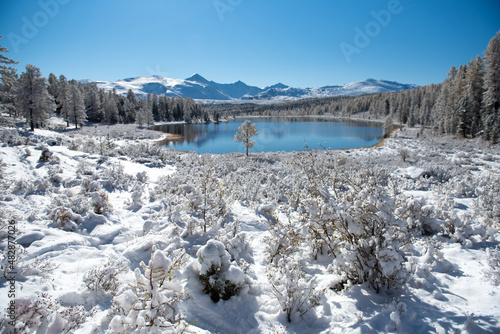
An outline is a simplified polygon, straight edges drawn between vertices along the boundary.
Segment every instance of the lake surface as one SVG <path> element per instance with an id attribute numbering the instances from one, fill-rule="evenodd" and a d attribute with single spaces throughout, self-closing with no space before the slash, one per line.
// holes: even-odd
<path id="1" fill-rule="evenodd" d="M 249 152 L 301 151 L 307 143 L 309 149 L 318 149 L 322 146 L 332 149 L 345 149 L 372 146 L 381 140 L 383 133 L 382 127 L 371 124 L 353 121 L 345 122 L 337 122 L 316 118 L 248 118 L 256 127 L 260 134 L 252 139 L 256 141 L 255 146 Z M 182 140 L 170 142 L 166 144 L 169 148 L 184 151 L 193 151 L 199 153 L 216 153 L 245 152 L 244 145 L 240 142 L 233 142 L 233 138 L 239 127 L 246 119 L 241 118 L 218 124 L 175 124 L 159 125 L 153 129 L 182 136 Z"/>

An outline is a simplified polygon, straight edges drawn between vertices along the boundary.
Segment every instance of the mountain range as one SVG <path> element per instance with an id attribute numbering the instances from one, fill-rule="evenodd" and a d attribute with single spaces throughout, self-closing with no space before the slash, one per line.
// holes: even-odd
<path id="1" fill-rule="evenodd" d="M 356 95 L 406 90 L 418 87 L 417 85 L 405 84 L 383 80 L 368 79 L 343 85 L 327 86 L 316 88 L 294 88 L 281 83 L 262 88 L 248 85 L 241 81 L 225 84 L 209 81 L 197 73 L 186 79 L 173 79 L 160 76 L 153 76 L 129 78 L 111 82 L 107 81 L 82 80 L 83 83 L 94 83 L 100 88 L 107 90 L 115 89 L 118 94 L 126 94 L 130 88 L 138 97 L 145 97 L 149 94 L 156 93 L 160 95 L 188 97 L 199 100 L 232 101 L 250 101 L 254 102 L 265 101 L 280 101 L 295 100 L 305 98 L 325 97 L 347 95 Z"/>

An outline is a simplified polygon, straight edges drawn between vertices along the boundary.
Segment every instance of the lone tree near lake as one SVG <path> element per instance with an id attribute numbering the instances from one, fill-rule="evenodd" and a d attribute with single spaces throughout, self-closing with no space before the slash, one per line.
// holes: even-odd
<path id="1" fill-rule="evenodd" d="M 247 120 L 239 127 L 234 137 L 234 142 L 238 141 L 243 142 L 246 150 L 246 154 L 248 157 L 248 152 L 249 148 L 253 148 L 255 143 L 255 140 L 251 140 L 251 138 L 258 135 L 259 133 L 260 132 L 256 131 L 256 126 L 249 121 Z"/>

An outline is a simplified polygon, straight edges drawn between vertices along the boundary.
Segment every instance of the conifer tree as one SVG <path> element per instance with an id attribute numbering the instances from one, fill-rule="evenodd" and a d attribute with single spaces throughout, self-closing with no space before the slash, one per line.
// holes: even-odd
<path id="1" fill-rule="evenodd" d="M 1 54 L 2 53 L 7 53 L 9 52 L 7 48 L 3 47 L 0 44 L 0 69 L 4 69 L 13 68 L 9 65 L 13 65 L 17 64 L 17 62 Z M 0 34 L 0 41 L 2 37 Z"/>
<path id="2" fill-rule="evenodd" d="M 103 106 L 103 112 L 104 122 L 108 123 L 109 124 L 114 124 L 118 123 L 119 120 L 117 104 L 115 100 L 115 96 L 114 92 L 109 92 L 109 93 L 105 95 Z"/>
<path id="3" fill-rule="evenodd" d="M 17 80 L 18 78 L 16 72 L 17 70 L 10 65 L 18 64 L 15 61 L 1 54 L 10 52 L 4 47 L 0 46 L 0 105 L 8 111 L 11 115 L 15 116 L 14 100 Z M 2 37 L 0 35 L 0 40 Z"/>
<path id="4" fill-rule="evenodd" d="M 95 84 L 85 86 L 86 90 L 84 99 L 86 108 L 86 112 L 88 121 L 93 122 L 102 122 L 103 116 L 101 105 L 102 106 L 99 93 L 99 90 Z"/>
<path id="5" fill-rule="evenodd" d="M 81 92 L 76 83 L 72 83 L 70 86 L 69 91 L 66 97 L 65 106 L 68 111 L 68 118 L 75 122 L 75 129 L 78 129 L 78 124 L 82 124 L 83 122 L 87 120 L 87 116 L 84 103 L 83 97 Z"/>
<path id="6" fill-rule="evenodd" d="M 59 80 L 57 98 L 56 102 L 57 104 L 57 111 L 64 120 L 64 122 L 65 120 L 68 128 L 69 126 L 69 109 L 65 107 L 65 103 L 69 94 L 69 84 L 65 76 L 64 75 L 60 75 Z"/>
<path id="7" fill-rule="evenodd" d="M 480 111 L 481 113 L 481 109 L 483 94 L 483 77 L 484 73 L 482 60 L 479 56 L 469 61 L 468 68 L 465 79 L 465 89 L 464 94 L 461 100 L 461 108 L 459 114 L 459 131 L 463 137 L 474 137 L 482 127 L 480 122 L 481 118 Z"/>
<path id="8" fill-rule="evenodd" d="M 482 117 L 484 129 L 484 138 L 488 140 L 490 139 L 495 142 L 498 140 L 500 128 L 500 118 L 499 120 L 500 108 L 500 30 L 490 41 L 486 50 L 484 53 L 485 66 L 484 87 L 483 106 Z"/>
<path id="9" fill-rule="evenodd" d="M 46 79 L 42 77 L 39 68 L 32 65 L 27 65 L 25 73 L 22 73 L 18 83 L 16 98 L 16 105 L 21 115 L 25 117 L 30 124 L 31 131 L 34 131 L 35 125 L 42 123 L 49 117 L 56 107 L 51 96 L 48 93 L 46 85 Z"/>
<path id="10" fill-rule="evenodd" d="M 253 137 L 258 135 L 259 133 L 260 132 L 256 131 L 256 126 L 249 121 L 247 120 L 239 127 L 234 137 L 234 142 L 239 141 L 243 143 L 245 147 L 246 151 L 246 156 L 248 156 L 248 152 L 249 148 L 253 148 L 255 144 L 255 141 L 250 139 Z"/>

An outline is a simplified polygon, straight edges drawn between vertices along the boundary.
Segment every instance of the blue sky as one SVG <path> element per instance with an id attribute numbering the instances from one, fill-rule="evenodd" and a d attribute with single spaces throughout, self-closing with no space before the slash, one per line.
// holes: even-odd
<path id="1" fill-rule="evenodd" d="M 186 78 L 196 72 L 210 80 L 226 83 L 242 80 L 248 84 L 262 87 L 280 82 L 297 87 L 314 87 L 340 84 L 371 78 L 423 85 L 442 82 L 451 65 L 460 66 L 484 51 L 488 42 L 500 28 L 500 0 L 445 0 L 441 1 L 423 0 L 300 0 L 66 0 L 14 1 L 0 0 L 0 44 L 10 50 L 8 56 L 19 62 L 18 71 L 23 71 L 26 64 L 32 64 L 40 68 L 44 76 L 64 74 L 68 79 L 116 80 L 129 77 L 152 75 L 161 75 L 173 78 Z"/>

